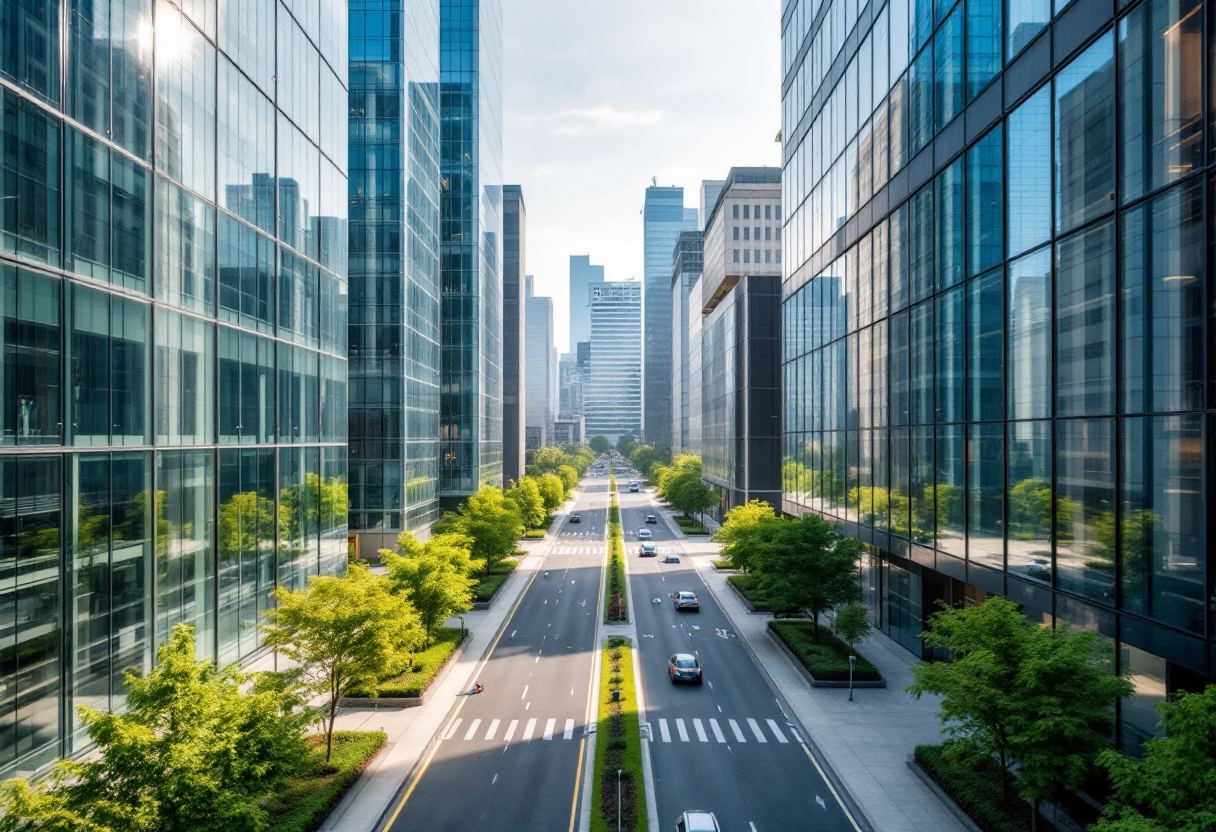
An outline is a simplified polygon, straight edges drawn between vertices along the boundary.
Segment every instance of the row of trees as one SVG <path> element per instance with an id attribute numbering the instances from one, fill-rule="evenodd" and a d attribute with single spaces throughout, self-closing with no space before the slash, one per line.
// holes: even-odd
<path id="1" fill-rule="evenodd" d="M 688 454 L 675 455 L 668 466 L 657 461 L 651 466 L 648 474 L 650 481 L 656 486 L 657 494 L 688 518 L 718 504 L 720 498 L 702 481 L 702 461 L 700 455 Z"/>

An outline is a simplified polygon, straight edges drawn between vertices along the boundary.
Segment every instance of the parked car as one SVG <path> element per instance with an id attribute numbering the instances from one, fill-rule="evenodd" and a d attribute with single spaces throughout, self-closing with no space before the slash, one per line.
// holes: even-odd
<path id="1" fill-rule="evenodd" d="M 688 591 L 677 591 L 672 596 L 676 611 L 687 610 L 699 611 L 699 602 L 695 593 Z"/>
<path id="2" fill-rule="evenodd" d="M 581 516 L 577 514 L 573 514 L 569 519 L 569 523 L 581 523 Z"/>
<path id="3" fill-rule="evenodd" d="M 686 653 L 678 653 L 671 656 L 669 660 L 669 674 L 672 684 L 682 681 L 691 682 L 699 684 L 703 682 L 702 671 L 699 661 L 695 655 Z"/>
<path id="4" fill-rule="evenodd" d="M 652 514 L 648 514 L 645 518 L 645 523 L 650 524 L 657 524 L 657 517 Z"/>
<path id="5" fill-rule="evenodd" d="M 646 542 L 641 545 L 639 553 L 641 557 L 652 557 L 657 555 L 657 550 L 655 544 L 651 542 Z"/>
<path id="6" fill-rule="evenodd" d="M 688 810 L 681 815 L 676 826 L 677 832 L 722 832 L 713 813 L 700 810 Z"/>
<path id="7" fill-rule="evenodd" d="M 652 537 L 652 534 L 650 530 L 646 528 L 640 528 L 637 534 L 639 539 L 648 539 Z"/>

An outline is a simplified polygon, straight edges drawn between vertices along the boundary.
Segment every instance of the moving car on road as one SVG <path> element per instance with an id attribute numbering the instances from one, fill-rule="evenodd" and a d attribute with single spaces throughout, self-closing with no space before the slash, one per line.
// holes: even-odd
<path id="1" fill-rule="evenodd" d="M 701 684 L 703 680 L 702 675 L 702 669 L 696 656 L 688 653 L 676 653 L 669 660 L 669 674 L 672 684 L 683 681 Z"/>
<path id="2" fill-rule="evenodd" d="M 713 813 L 700 810 L 688 810 L 681 815 L 676 826 L 677 832 L 722 832 Z"/>
<path id="3" fill-rule="evenodd" d="M 657 519 L 656 515 L 652 514 L 648 514 L 645 518 L 645 523 L 650 524 L 657 524 Z"/>
<path id="4" fill-rule="evenodd" d="M 639 552 L 640 556 L 645 557 L 651 557 L 656 556 L 657 552 L 655 544 L 651 542 L 646 542 L 641 545 Z"/>
<path id="5" fill-rule="evenodd" d="M 672 594 L 674 604 L 677 611 L 684 610 L 688 610 L 699 611 L 699 602 L 695 593 L 688 591 L 679 591 Z"/>
<path id="6" fill-rule="evenodd" d="M 679 556 L 672 554 L 668 554 L 661 563 L 668 564 L 676 564 L 680 563 Z"/>
<path id="7" fill-rule="evenodd" d="M 639 539 L 648 539 L 652 537 L 652 534 L 650 530 L 646 528 L 640 528 L 637 534 Z"/>
<path id="8" fill-rule="evenodd" d="M 581 523 L 581 516 L 577 514 L 572 514 L 569 520 L 570 523 Z"/>

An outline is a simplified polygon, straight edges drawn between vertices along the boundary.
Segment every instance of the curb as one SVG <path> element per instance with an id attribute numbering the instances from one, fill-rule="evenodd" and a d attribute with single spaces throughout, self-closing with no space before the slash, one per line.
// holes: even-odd
<path id="1" fill-rule="evenodd" d="M 907 755 L 906 764 L 913 772 L 960 822 L 968 832 L 983 832 L 978 826 L 941 788 L 916 762 L 913 755 Z"/>
<path id="2" fill-rule="evenodd" d="M 803 664 L 792 650 L 772 628 L 766 626 L 766 633 L 786 655 L 811 686 L 815 688 L 830 688 L 845 689 L 849 688 L 849 682 L 833 680 L 817 680 Z M 870 688 L 887 688 L 887 681 L 883 679 L 878 681 L 867 680 L 863 681 L 855 680 L 852 684 L 853 689 Z"/>

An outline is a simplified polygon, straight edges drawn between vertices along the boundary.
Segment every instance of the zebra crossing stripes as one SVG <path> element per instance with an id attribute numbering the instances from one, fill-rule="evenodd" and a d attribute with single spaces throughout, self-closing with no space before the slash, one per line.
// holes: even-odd
<path id="1" fill-rule="evenodd" d="M 763 743 L 767 742 L 766 738 L 755 719 L 749 718 L 746 721 L 753 732 L 758 742 Z"/>
<path id="2" fill-rule="evenodd" d="M 689 742 L 689 736 L 683 719 L 677 719 L 675 720 L 681 743 L 682 742 Z"/>
<path id="3" fill-rule="evenodd" d="M 504 737 L 504 741 L 509 743 L 512 739 L 519 721 L 516 719 L 512 719 L 509 724 L 506 733 Z"/>
<path id="4" fill-rule="evenodd" d="M 779 743 L 788 743 L 788 741 L 776 722 L 774 719 L 767 719 L 766 721 L 774 735 L 775 735 Z"/>
<path id="5" fill-rule="evenodd" d="M 710 719 L 710 726 L 715 738 L 718 743 L 725 743 L 726 739 L 721 729 L 720 728 L 716 719 Z"/>
<path id="6" fill-rule="evenodd" d="M 528 720 L 522 739 L 526 742 L 531 740 L 534 734 L 537 721 L 536 717 Z"/>
<path id="7" fill-rule="evenodd" d="M 556 718 L 549 718 L 546 723 L 542 738 L 546 741 L 551 741 L 553 737 L 553 733 L 556 722 Z"/>
<path id="8" fill-rule="evenodd" d="M 707 720 L 691 719 L 692 729 L 698 741 L 704 743 L 711 742 L 709 733 L 717 743 L 727 743 L 728 739 L 718 719 L 712 718 Z M 776 720 L 766 718 L 765 722 L 774 739 L 779 743 L 789 744 L 789 740 Z M 768 743 L 769 739 L 760 722 L 750 718 L 746 720 L 757 743 Z M 679 742 L 686 743 L 692 741 L 685 719 L 673 719 Z M 673 743 L 672 731 L 666 718 L 657 719 L 660 742 Z M 726 722 L 737 743 L 748 743 L 748 738 L 736 720 L 729 718 Z"/>
<path id="9" fill-rule="evenodd" d="M 574 724 L 575 726 L 574 720 L 569 718 L 565 720 L 562 740 L 570 740 L 573 738 Z"/>
<path id="10" fill-rule="evenodd" d="M 741 743 L 745 743 L 746 739 L 738 724 L 734 719 L 730 719 L 728 722 L 737 742 Z"/>
<path id="11" fill-rule="evenodd" d="M 480 719 L 474 719 L 470 724 L 468 729 L 464 737 L 464 740 L 470 740 L 475 734 L 482 720 Z"/>
<path id="12" fill-rule="evenodd" d="M 708 737 L 706 733 L 701 719 L 694 719 L 693 724 L 695 731 L 700 742 L 708 742 Z"/>

